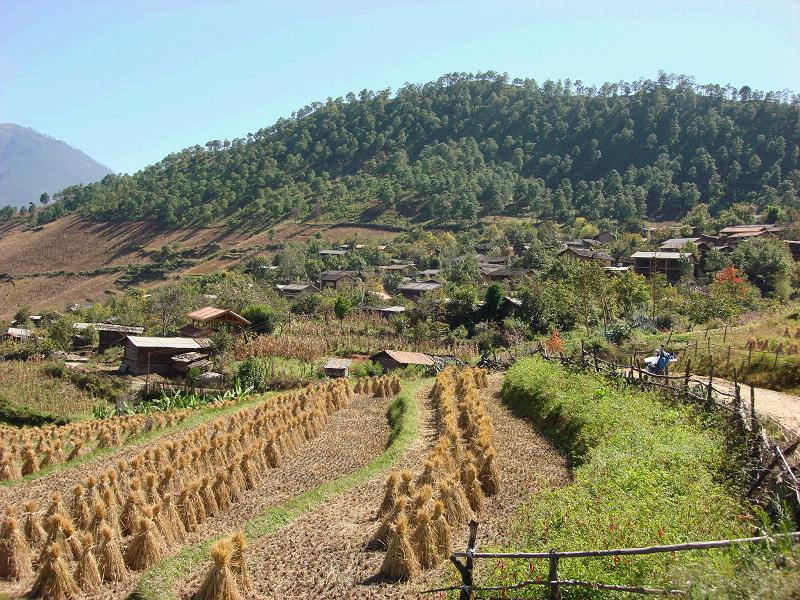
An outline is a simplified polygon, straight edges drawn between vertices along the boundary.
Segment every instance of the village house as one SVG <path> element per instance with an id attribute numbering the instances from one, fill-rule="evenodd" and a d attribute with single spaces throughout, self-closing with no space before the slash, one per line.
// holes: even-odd
<path id="1" fill-rule="evenodd" d="M 73 328 L 76 333 L 77 342 L 80 343 L 83 333 L 92 328 L 98 333 L 98 351 L 102 352 L 111 347 L 120 346 L 124 345 L 126 337 L 130 335 L 141 335 L 144 331 L 144 327 L 132 326 L 128 326 L 106 323 L 90 323 L 81 322 L 73 324 Z"/>
<path id="2" fill-rule="evenodd" d="M 767 224 L 765 225 L 746 225 L 730 226 L 723 228 L 719 231 L 720 236 L 725 244 L 732 246 L 736 246 L 741 242 L 756 237 L 762 237 L 778 233 L 783 229 L 776 225 Z"/>
<path id="3" fill-rule="evenodd" d="M 416 266 L 412 263 L 401 263 L 397 264 L 394 264 L 378 266 L 378 270 L 382 272 L 391 273 L 398 273 L 404 276 L 413 276 L 416 272 Z"/>
<path id="4" fill-rule="evenodd" d="M 281 295 L 287 298 L 295 298 L 307 293 L 319 293 L 320 289 L 312 283 L 291 283 L 287 284 L 276 284 L 276 288 Z"/>
<path id="5" fill-rule="evenodd" d="M 320 283 L 320 289 L 339 289 L 345 287 L 355 287 L 363 283 L 357 272 L 351 271 L 332 270 L 330 271 L 325 271 L 321 274 Z"/>
<path id="6" fill-rule="evenodd" d="M 689 244 L 693 244 L 699 250 L 701 254 L 709 250 L 713 247 L 713 244 L 709 242 L 702 236 L 696 237 L 672 238 L 664 241 L 659 247 L 659 251 L 672 252 L 678 252 L 684 250 Z"/>
<path id="7" fill-rule="evenodd" d="M 516 279 L 523 277 L 532 271 L 531 269 L 523 268 L 502 268 L 488 273 L 488 279 L 492 282 Z"/>
<path id="8" fill-rule="evenodd" d="M 347 254 L 348 250 L 346 249 L 323 249 L 318 251 L 318 255 L 324 257 L 343 256 Z"/>
<path id="9" fill-rule="evenodd" d="M 800 261 L 800 241 L 795 241 L 787 240 L 786 243 L 789 249 L 792 254 L 793 259 L 796 261 Z"/>
<path id="10" fill-rule="evenodd" d="M 634 263 L 634 270 L 638 274 L 649 276 L 655 273 L 661 273 L 665 274 L 668 280 L 673 282 L 680 279 L 684 266 L 684 261 L 693 259 L 692 254 L 683 252 L 639 251 L 630 256 Z"/>
<path id="11" fill-rule="evenodd" d="M 607 230 L 604 230 L 595 235 L 593 239 L 597 241 L 601 245 L 606 245 L 610 244 L 615 241 L 616 237 L 613 233 Z"/>
<path id="12" fill-rule="evenodd" d="M 442 270 L 439 269 L 427 269 L 416 272 L 416 276 L 418 280 L 428 280 L 433 279 L 439 276 Z"/>
<path id="13" fill-rule="evenodd" d="M 398 288 L 398 291 L 405 297 L 412 300 L 419 299 L 422 295 L 440 289 L 443 284 L 434 280 L 419 282 L 409 282 L 401 284 Z"/>
<path id="14" fill-rule="evenodd" d="M 432 357 L 424 353 L 400 351 L 386 350 L 377 353 L 371 356 L 370 360 L 375 363 L 380 364 L 385 372 L 414 365 L 416 366 L 431 367 L 435 364 Z"/>
<path id="15" fill-rule="evenodd" d="M 210 354 L 212 343 L 208 338 L 161 337 L 126 336 L 123 358 L 120 368 L 120 374 L 143 375 L 153 373 L 168 376 L 173 369 L 172 357 L 191 352 L 197 352 L 204 355 Z"/>
<path id="16" fill-rule="evenodd" d="M 613 257 L 606 253 L 605 252 L 588 249 L 573 247 L 567 247 L 559 252 L 558 256 L 562 258 L 568 258 L 577 260 L 594 262 L 600 266 L 605 267 L 613 265 Z"/>
<path id="17" fill-rule="evenodd" d="M 405 307 L 401 306 L 389 306 L 385 307 L 369 306 L 364 306 L 360 309 L 364 312 L 368 312 L 371 313 L 378 314 L 387 318 L 395 315 L 404 313 L 406 311 Z"/>

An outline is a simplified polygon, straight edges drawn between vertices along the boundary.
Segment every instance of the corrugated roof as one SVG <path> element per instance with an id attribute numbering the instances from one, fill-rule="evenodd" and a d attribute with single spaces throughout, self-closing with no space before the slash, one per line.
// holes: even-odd
<path id="1" fill-rule="evenodd" d="M 28 330 L 23 328 L 9 327 L 6 332 L 8 336 L 13 337 L 22 338 L 27 337 L 31 337 L 33 336 L 32 332 Z"/>
<path id="2" fill-rule="evenodd" d="M 349 367 L 352 363 L 352 359 L 334 358 L 329 358 L 324 367 L 324 369 L 345 369 Z"/>
<path id="3" fill-rule="evenodd" d="M 400 364 L 413 364 L 425 366 L 430 366 L 434 364 L 433 359 L 427 354 L 415 352 L 387 350 L 383 352 Z"/>
<path id="4" fill-rule="evenodd" d="M 430 291 L 435 290 L 441 287 L 443 285 L 441 283 L 433 281 L 427 281 L 425 282 L 411 282 L 400 285 L 398 288 L 401 291 Z"/>
<path id="5" fill-rule="evenodd" d="M 107 331 L 123 333 L 136 335 L 140 334 L 144 331 L 144 327 L 128 326 L 105 323 L 88 323 L 81 322 L 73 324 L 73 328 L 77 330 L 84 330 L 90 327 L 94 327 L 96 331 Z"/>
<path id="6" fill-rule="evenodd" d="M 684 247 L 689 243 L 696 243 L 702 238 L 698 237 L 688 237 L 686 238 L 674 238 L 666 240 L 660 245 L 660 249 L 680 249 Z"/>
<path id="7" fill-rule="evenodd" d="M 127 340 L 133 345 L 140 348 L 186 349 L 193 350 L 210 347 L 211 343 L 209 339 L 201 338 L 169 337 L 127 336 Z"/>
<path id="8" fill-rule="evenodd" d="M 658 252 L 640 251 L 631 255 L 631 258 L 644 258 L 667 259 L 679 259 L 683 257 L 689 257 L 692 255 L 689 253 L 677 252 Z"/>

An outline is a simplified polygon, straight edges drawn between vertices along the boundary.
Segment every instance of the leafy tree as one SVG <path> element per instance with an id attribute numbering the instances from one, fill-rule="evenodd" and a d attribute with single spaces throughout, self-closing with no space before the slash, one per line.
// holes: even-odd
<path id="1" fill-rule="evenodd" d="M 195 290 L 184 283 L 157 289 L 152 295 L 147 306 L 147 311 L 155 323 L 160 335 L 165 336 L 177 329 L 178 325 L 185 319 L 185 314 L 190 310 L 195 294 Z"/>
<path id="2" fill-rule="evenodd" d="M 43 206 L 47 204 L 50 200 L 50 195 L 46 192 L 40 195 L 39 201 Z"/>
<path id="3" fill-rule="evenodd" d="M 789 280 L 793 265 L 792 256 L 785 243 L 779 240 L 770 238 L 753 238 L 740 243 L 732 254 L 732 261 L 763 294 L 783 298 L 788 297 L 789 287 Z"/>
<path id="4" fill-rule="evenodd" d="M 491 283 L 486 289 L 484 297 L 484 305 L 483 307 L 486 318 L 492 321 L 499 321 L 502 317 L 502 309 L 505 296 L 505 293 L 502 287 L 499 283 Z"/>
<path id="5" fill-rule="evenodd" d="M 254 304 L 246 307 L 242 312 L 242 316 L 251 322 L 253 330 L 259 333 L 269 334 L 274 332 L 277 325 L 283 321 L 283 315 L 271 306 L 264 304 Z"/>
<path id="6" fill-rule="evenodd" d="M 344 295 L 337 295 L 333 308 L 336 318 L 341 321 L 345 319 L 352 311 L 352 302 L 350 298 Z"/>
<path id="7" fill-rule="evenodd" d="M 30 308 L 26 305 L 21 305 L 17 310 L 14 316 L 14 320 L 17 325 L 21 327 L 27 326 L 30 322 L 31 312 Z"/>

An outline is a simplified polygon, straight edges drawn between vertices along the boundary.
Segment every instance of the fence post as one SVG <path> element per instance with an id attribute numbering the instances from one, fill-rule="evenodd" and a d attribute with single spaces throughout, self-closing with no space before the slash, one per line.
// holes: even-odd
<path id="1" fill-rule="evenodd" d="M 551 549 L 549 552 L 549 568 L 548 581 L 551 582 L 550 589 L 550 594 L 549 596 L 550 600 L 561 600 L 561 595 L 560 588 L 557 582 L 558 582 L 558 556 L 556 553 L 556 549 Z"/>
<path id="2" fill-rule="evenodd" d="M 750 391 L 750 408 L 751 430 L 753 433 L 757 432 L 758 423 L 755 411 L 755 396 L 754 387 L 751 382 Z"/>
<path id="3" fill-rule="evenodd" d="M 712 361 L 709 371 L 709 380 L 707 394 L 707 401 L 712 404 L 713 400 L 713 386 L 714 366 Z"/>
<path id="4" fill-rule="evenodd" d="M 689 386 L 690 376 L 690 372 L 691 358 L 687 360 L 685 372 L 685 379 L 684 383 L 687 390 L 688 392 Z"/>
<path id="5" fill-rule="evenodd" d="M 596 346 L 593 350 L 593 354 L 595 371 L 599 373 L 599 366 L 597 352 L 597 350 Z"/>

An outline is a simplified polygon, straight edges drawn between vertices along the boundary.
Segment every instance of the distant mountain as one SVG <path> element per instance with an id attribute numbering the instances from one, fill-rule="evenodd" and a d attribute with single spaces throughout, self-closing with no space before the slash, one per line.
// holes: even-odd
<path id="1" fill-rule="evenodd" d="M 2 123 L 0 127 L 0 206 L 8 205 L 21 206 L 37 201 L 43 192 L 51 194 L 73 185 L 98 181 L 111 172 L 109 168 L 95 161 L 84 153 L 63 142 L 42 134 L 32 129 L 9 123 Z"/>

